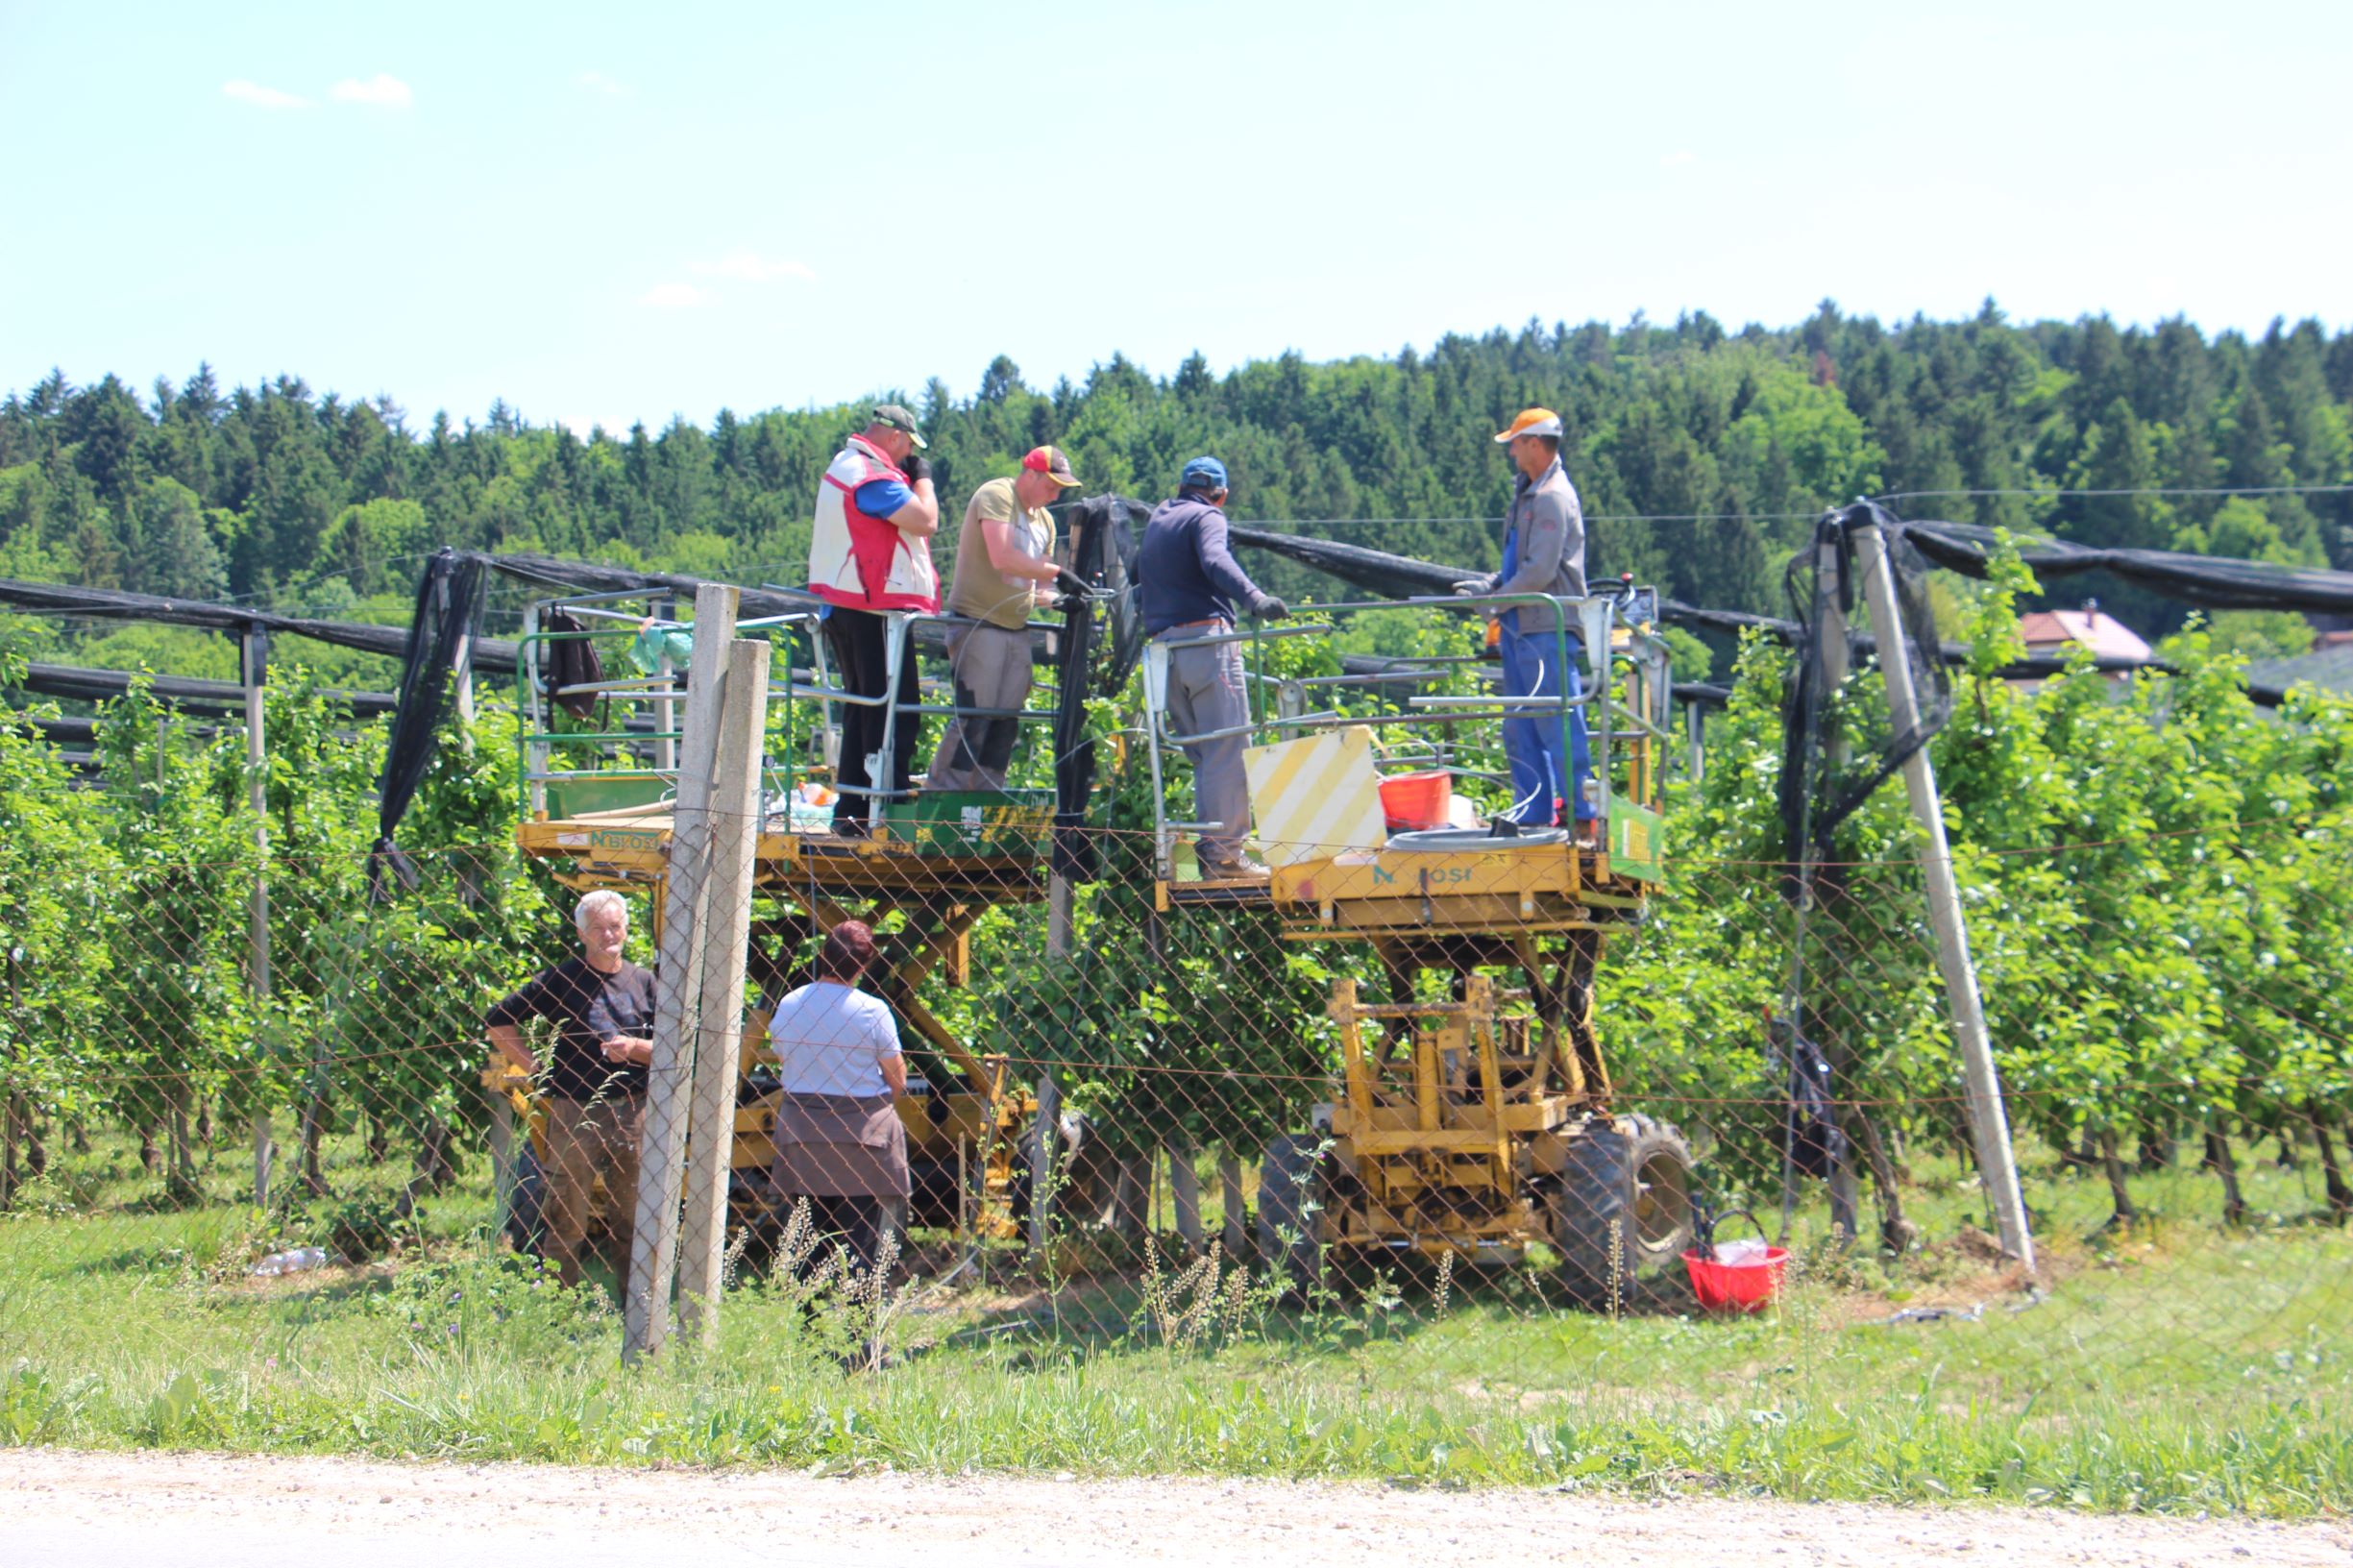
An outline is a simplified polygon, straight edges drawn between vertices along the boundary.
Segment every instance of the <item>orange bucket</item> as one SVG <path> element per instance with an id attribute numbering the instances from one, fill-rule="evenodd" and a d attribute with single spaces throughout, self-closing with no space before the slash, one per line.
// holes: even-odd
<path id="1" fill-rule="evenodd" d="M 1395 831 L 1417 831 L 1447 826 L 1452 795 L 1451 774 L 1441 771 L 1397 775 L 1382 779 L 1378 787 L 1388 829 Z"/>

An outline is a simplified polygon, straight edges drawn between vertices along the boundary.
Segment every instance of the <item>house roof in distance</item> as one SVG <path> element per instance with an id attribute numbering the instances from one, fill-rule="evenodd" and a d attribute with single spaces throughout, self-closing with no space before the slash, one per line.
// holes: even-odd
<path id="1" fill-rule="evenodd" d="M 2029 612 L 2021 618 L 2021 631 L 2030 651 L 2060 651 L 2071 645 L 2083 646 L 2098 656 L 2145 661 L 2153 657 L 2153 650 L 2142 637 L 2094 605 L 2076 610 L 2049 610 Z"/>

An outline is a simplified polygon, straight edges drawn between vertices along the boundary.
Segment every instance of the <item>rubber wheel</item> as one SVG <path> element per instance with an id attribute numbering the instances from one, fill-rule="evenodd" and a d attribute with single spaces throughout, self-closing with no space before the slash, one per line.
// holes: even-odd
<path id="1" fill-rule="evenodd" d="M 1552 1237 L 1561 1257 L 1562 1284 L 1576 1299 L 1597 1305 L 1631 1303 L 1639 1283 L 1672 1264 L 1691 1245 L 1694 1234 L 1691 1194 L 1693 1159 L 1687 1141 L 1676 1128 L 1647 1116 L 1633 1115 L 1591 1122 L 1571 1143 L 1559 1182 L 1553 1194 Z"/>
<path id="2" fill-rule="evenodd" d="M 1293 1296 L 1302 1295 L 1322 1277 L 1324 1248 L 1320 1238 L 1321 1210 L 1329 1191 L 1320 1150 L 1322 1139 L 1311 1135 L 1289 1134 L 1278 1137 L 1266 1146 L 1262 1163 L 1256 1221 L 1260 1260 L 1269 1267 L 1280 1271 Z"/>

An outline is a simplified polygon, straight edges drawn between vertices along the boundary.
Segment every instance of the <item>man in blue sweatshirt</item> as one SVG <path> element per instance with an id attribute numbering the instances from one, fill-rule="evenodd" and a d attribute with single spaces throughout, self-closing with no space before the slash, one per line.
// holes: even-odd
<path id="1" fill-rule="evenodd" d="M 1204 455 L 1186 464 L 1177 497 L 1159 505 L 1146 526 L 1135 570 L 1145 631 L 1157 641 L 1179 642 L 1232 634 L 1238 609 L 1263 620 L 1287 616 L 1284 601 L 1260 590 L 1235 561 L 1228 547 L 1228 475 L 1219 460 Z M 1165 709 L 1176 733 L 1213 737 L 1184 747 L 1195 772 L 1196 820 L 1219 824 L 1200 838 L 1197 852 L 1205 878 L 1264 878 L 1267 870 L 1244 860 L 1241 847 L 1251 818 L 1243 753 L 1250 720 L 1239 643 L 1230 641 L 1210 646 L 1181 647 L 1170 649 Z"/>

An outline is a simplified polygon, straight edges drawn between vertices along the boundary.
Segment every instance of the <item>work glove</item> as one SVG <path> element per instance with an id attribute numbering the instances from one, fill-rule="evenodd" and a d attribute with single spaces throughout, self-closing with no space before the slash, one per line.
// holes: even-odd
<path id="1" fill-rule="evenodd" d="M 1279 598 L 1269 595 L 1261 595 L 1251 607 L 1251 614 L 1259 620 L 1280 620 L 1287 618 L 1290 612 L 1286 602 Z"/>
<path id="2" fill-rule="evenodd" d="M 1090 586 L 1072 571 L 1066 568 L 1058 571 L 1053 585 L 1057 593 L 1067 599 L 1085 599 L 1091 595 Z"/>
<path id="3" fill-rule="evenodd" d="M 912 453 L 904 466 L 910 485 L 919 481 L 929 479 L 933 477 L 932 468 L 927 458 L 919 453 Z"/>
<path id="4" fill-rule="evenodd" d="M 1488 582 L 1483 578 L 1459 579 L 1454 584 L 1453 591 L 1458 596 L 1473 596 L 1483 594 L 1488 591 Z"/>

